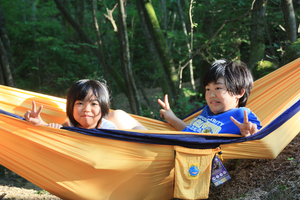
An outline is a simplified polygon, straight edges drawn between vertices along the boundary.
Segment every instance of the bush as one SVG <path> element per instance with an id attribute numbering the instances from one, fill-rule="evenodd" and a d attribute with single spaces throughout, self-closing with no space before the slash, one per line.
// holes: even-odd
<path id="1" fill-rule="evenodd" d="M 277 69 L 278 68 L 274 65 L 275 64 L 269 61 L 260 61 L 258 62 L 257 62 L 255 67 L 253 68 L 252 73 L 254 80 L 256 80 L 268 74 Z"/>

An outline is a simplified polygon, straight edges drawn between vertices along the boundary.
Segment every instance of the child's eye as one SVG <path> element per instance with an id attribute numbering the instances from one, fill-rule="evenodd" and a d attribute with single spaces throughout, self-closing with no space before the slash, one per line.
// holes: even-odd
<path id="1" fill-rule="evenodd" d="M 82 105 L 82 102 L 79 102 L 79 101 L 74 104 L 78 105 Z"/>
<path id="2" fill-rule="evenodd" d="M 95 106 L 99 105 L 99 103 L 97 102 L 93 102 L 92 105 Z"/>
<path id="3" fill-rule="evenodd" d="M 209 88 L 205 88 L 206 91 L 210 91 L 210 89 Z"/>

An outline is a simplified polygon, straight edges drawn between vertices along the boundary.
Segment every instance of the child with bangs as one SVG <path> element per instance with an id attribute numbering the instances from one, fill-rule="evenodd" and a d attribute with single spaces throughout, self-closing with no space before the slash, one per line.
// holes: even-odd
<path id="1" fill-rule="evenodd" d="M 133 129 L 147 129 L 140 124 L 140 123 L 125 112 L 121 110 L 116 110 L 110 113 L 110 101 L 109 94 L 106 84 L 96 80 L 83 79 L 76 82 L 70 89 L 67 96 L 66 110 L 67 118 L 63 124 L 51 123 L 48 124 L 41 119 L 40 114 L 43 108 L 42 104 L 37 111 L 36 106 L 34 100 L 32 103 L 32 110 L 28 110 L 23 117 L 28 121 L 35 125 L 43 125 L 48 126 L 53 128 L 70 127 L 78 127 L 88 129 Z"/>

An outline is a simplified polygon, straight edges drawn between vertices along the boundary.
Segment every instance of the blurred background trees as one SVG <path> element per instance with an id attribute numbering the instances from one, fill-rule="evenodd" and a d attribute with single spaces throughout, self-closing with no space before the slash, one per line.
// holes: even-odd
<path id="1" fill-rule="evenodd" d="M 169 93 L 169 99 L 175 112 L 182 117 L 204 103 L 203 87 L 201 83 L 202 77 L 206 70 L 215 59 L 224 58 L 234 60 L 238 59 L 244 61 L 252 71 L 256 79 L 299 57 L 300 47 L 299 40 L 300 2 L 295 0 L 257 0 L 252 2 L 244 0 L 227 1 L 223 0 L 104 0 L 2 0 L 0 10 L 0 39 L 1 71 L 0 80 L 1 84 L 61 97 L 65 97 L 69 87 L 78 79 L 87 78 L 106 80 L 111 90 L 111 94 L 114 99 L 113 108 L 121 108 L 129 112 L 153 117 L 157 117 L 159 107 L 156 102 L 157 98 L 162 98 L 165 93 Z M 128 106 L 122 107 L 124 101 Z"/>

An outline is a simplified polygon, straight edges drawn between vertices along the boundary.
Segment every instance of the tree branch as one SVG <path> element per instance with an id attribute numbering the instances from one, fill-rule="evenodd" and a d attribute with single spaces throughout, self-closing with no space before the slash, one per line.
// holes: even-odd
<path id="1" fill-rule="evenodd" d="M 111 22 L 111 23 L 113 27 L 115 33 L 119 32 L 118 31 L 118 29 L 115 21 L 112 14 L 116 8 L 118 4 L 117 2 L 114 7 L 113 7 L 110 11 L 106 5 L 105 5 L 107 12 L 108 13 L 103 15 Z"/>
<path id="2" fill-rule="evenodd" d="M 188 65 L 190 60 L 192 59 L 210 43 L 217 35 L 223 28 L 227 23 L 229 23 L 237 21 L 242 18 L 246 16 L 250 13 L 256 10 L 262 6 L 263 4 L 267 2 L 267 0 L 264 0 L 260 5 L 255 8 L 253 8 L 254 2 L 257 0 L 255 0 L 252 2 L 252 6 L 251 9 L 242 15 L 234 19 L 230 20 L 225 20 L 221 26 L 217 31 L 209 40 L 209 41 L 200 48 L 191 56 L 189 58 L 184 64 L 182 67 L 183 68 L 184 68 Z"/>

